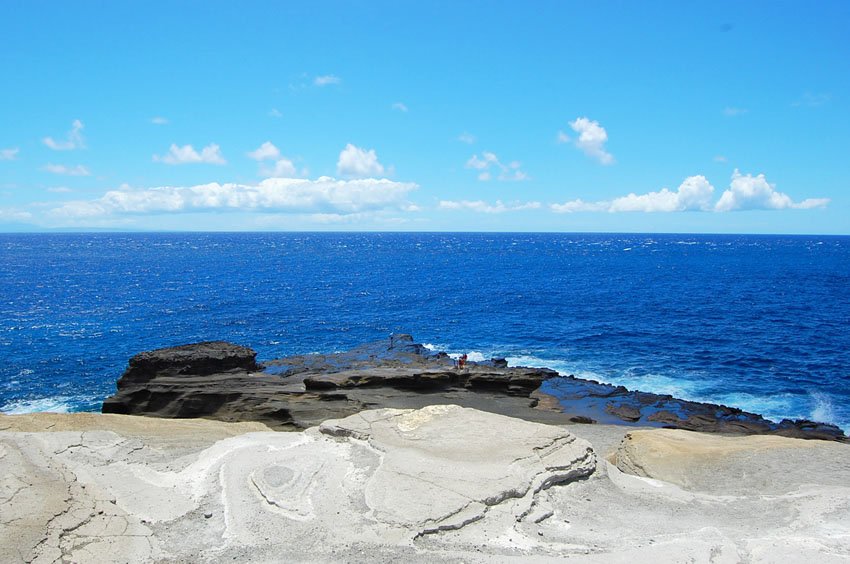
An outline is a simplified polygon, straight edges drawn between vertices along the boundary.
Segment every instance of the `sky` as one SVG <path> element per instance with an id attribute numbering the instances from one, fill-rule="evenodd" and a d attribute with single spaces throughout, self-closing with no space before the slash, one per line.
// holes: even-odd
<path id="1" fill-rule="evenodd" d="M 406 1 L 74 2 L 0 0 L 0 231 L 100 230 L 283 231 L 508 231 L 850 234 L 850 2 L 711 1 L 675 2 L 410 2 Z"/>

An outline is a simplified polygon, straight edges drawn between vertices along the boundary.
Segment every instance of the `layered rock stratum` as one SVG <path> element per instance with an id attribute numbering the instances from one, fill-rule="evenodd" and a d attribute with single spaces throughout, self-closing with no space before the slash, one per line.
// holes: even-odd
<path id="1" fill-rule="evenodd" d="M 698 431 L 743 434 L 772 434 L 792 437 L 846 441 L 844 433 L 837 426 L 804 420 L 773 422 L 758 415 L 722 405 L 695 402 L 569 376 L 545 368 L 508 366 L 504 359 L 468 363 L 460 370 L 446 353 L 430 351 L 407 335 L 393 335 L 389 339 L 365 344 L 342 353 L 297 355 L 258 364 L 253 349 L 224 342 L 207 342 L 140 353 L 131 359 L 128 368 L 118 381 L 117 393 L 103 402 L 103 412 L 178 418 L 202 417 L 226 421 L 257 421 L 279 430 L 305 429 L 332 418 L 343 418 L 366 409 L 385 408 L 415 409 L 434 404 L 454 404 L 544 423 L 607 423 L 637 426 L 667 427 Z"/>
<path id="2" fill-rule="evenodd" d="M 668 429 L 637 429 L 605 425 L 550 426 L 456 406 L 436 405 L 416 410 L 383 409 L 367 411 L 298 432 L 272 432 L 262 424 L 91 414 L 38 414 L 0 417 L 0 562 L 352 562 L 428 562 L 557 561 L 567 557 L 582 562 L 847 562 L 850 557 L 850 445 L 772 436 L 723 436 Z"/>

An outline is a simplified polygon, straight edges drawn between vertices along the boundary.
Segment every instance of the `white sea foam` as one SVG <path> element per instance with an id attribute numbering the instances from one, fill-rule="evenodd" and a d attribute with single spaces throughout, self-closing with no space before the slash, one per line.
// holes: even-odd
<path id="1" fill-rule="evenodd" d="M 0 412 L 9 415 L 16 415 L 30 413 L 46 412 L 61 413 L 67 413 L 71 411 L 74 403 L 74 398 L 61 396 L 56 397 L 42 398 L 31 400 L 18 400 L 12 401 L 0 406 Z"/>
<path id="2" fill-rule="evenodd" d="M 457 359 L 463 354 L 467 354 L 467 360 L 473 362 L 483 362 L 489 358 L 479 351 L 469 351 L 465 353 L 448 353 L 449 358 Z"/>
<path id="3" fill-rule="evenodd" d="M 825 394 L 821 392 L 811 392 L 810 395 L 813 405 L 811 412 L 810 419 L 814 421 L 823 422 L 831 422 L 835 420 L 836 416 L 833 404 L 830 398 Z"/>
<path id="4" fill-rule="evenodd" d="M 659 394 L 668 394 L 678 399 L 726 405 L 761 415 L 767 419 L 776 422 L 786 419 L 804 419 L 835 424 L 847 432 L 850 431 L 850 422 L 837 420 L 837 415 L 833 403 L 827 395 L 820 392 L 811 392 L 808 397 L 792 394 L 781 394 L 759 395 L 743 392 L 732 392 L 725 394 L 711 394 L 709 381 L 691 380 L 658 374 L 638 374 L 629 370 L 615 374 L 604 374 L 568 361 L 541 358 L 530 355 L 520 355 L 506 357 L 510 366 L 544 367 L 552 369 L 564 376 L 573 375 L 579 378 L 597 381 L 614 385 L 622 385 L 633 391 L 637 390 Z"/>

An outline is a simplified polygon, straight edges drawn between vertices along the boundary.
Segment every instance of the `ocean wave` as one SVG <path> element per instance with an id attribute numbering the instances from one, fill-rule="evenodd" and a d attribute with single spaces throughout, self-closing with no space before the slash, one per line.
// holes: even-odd
<path id="1" fill-rule="evenodd" d="M 523 366 L 555 369 L 562 377 L 572 375 L 578 378 L 593 380 L 612 385 L 622 385 L 630 390 L 669 395 L 682 400 L 725 405 L 758 414 L 771 421 L 778 422 L 784 419 L 804 419 L 836 425 L 846 432 L 850 432 L 850 421 L 841 420 L 829 395 L 815 390 L 807 395 L 787 393 L 770 393 L 760 395 L 744 392 L 712 393 L 712 384 L 707 381 L 694 380 L 654 373 L 643 373 L 634 369 L 627 369 L 618 374 L 605 374 L 568 361 L 543 358 L 531 355 L 507 356 L 508 366 Z"/>
<path id="2" fill-rule="evenodd" d="M 22 400 L 15 400 L 8 402 L 0 407 L 0 412 L 9 415 L 17 415 L 31 413 L 47 412 L 56 413 L 68 413 L 74 411 L 74 407 L 79 404 L 79 399 L 70 397 L 58 396 L 45 398 Z"/>

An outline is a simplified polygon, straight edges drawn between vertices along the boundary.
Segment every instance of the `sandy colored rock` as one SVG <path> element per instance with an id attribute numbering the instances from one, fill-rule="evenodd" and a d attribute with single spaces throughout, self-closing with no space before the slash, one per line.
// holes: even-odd
<path id="1" fill-rule="evenodd" d="M 809 481 L 823 485 L 847 485 L 848 469 L 841 461 L 845 455 L 850 462 L 850 447 L 843 444 L 762 435 L 740 436 L 707 435 L 684 430 L 664 429 L 630 431 L 610 459 L 621 471 L 638 476 L 652 478 L 678 485 L 687 490 L 737 495 L 757 491 L 764 493 L 785 493 Z"/>

